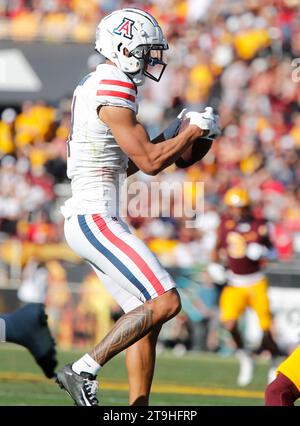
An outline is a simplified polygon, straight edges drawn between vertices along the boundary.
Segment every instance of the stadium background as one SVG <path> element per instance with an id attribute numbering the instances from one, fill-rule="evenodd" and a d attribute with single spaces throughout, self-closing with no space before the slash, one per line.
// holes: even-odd
<path id="1" fill-rule="evenodd" d="M 162 210 L 160 218 L 128 218 L 131 225 L 175 276 L 183 299 L 183 312 L 166 326 L 161 336 L 161 344 L 173 348 L 178 356 L 187 349 L 211 351 L 224 355 L 234 352 L 228 334 L 219 328 L 217 303 L 219 290 L 205 273 L 205 266 L 209 260 L 222 207 L 222 196 L 229 187 L 241 183 L 247 187 L 256 213 L 267 218 L 271 225 L 272 239 L 278 254 L 278 260 L 269 264 L 270 294 L 275 330 L 281 346 L 291 350 L 300 339 L 300 269 L 298 260 L 300 255 L 300 84 L 292 80 L 292 59 L 300 56 L 300 2 L 296 0 L 251 0 L 247 1 L 207 0 L 124 1 L 118 0 L 0 0 L 0 308 L 2 312 L 9 311 L 35 296 L 32 285 L 44 293 L 51 326 L 59 346 L 66 349 L 85 347 L 100 339 L 120 313 L 117 307 L 88 268 L 66 246 L 63 236 L 63 219 L 58 208 L 69 195 L 70 189 L 66 174 L 66 140 L 69 130 L 72 91 L 81 77 L 92 70 L 103 59 L 93 51 L 95 28 L 102 16 L 118 8 L 134 4 L 145 9 L 157 17 L 164 30 L 170 46 L 167 69 L 160 83 L 148 82 L 141 91 L 140 119 L 153 137 L 185 106 L 194 110 L 210 103 L 218 109 L 224 131 L 203 161 L 184 171 L 171 168 L 155 177 L 138 176 L 149 184 L 153 181 L 205 181 L 205 215 L 194 218 L 201 226 L 196 230 L 184 228 L 184 219 L 167 218 Z M 248 343 L 253 346 L 258 340 L 259 334 L 255 317 L 248 312 L 241 325 L 247 325 Z M 186 196 L 193 198 L 193 191 Z"/>

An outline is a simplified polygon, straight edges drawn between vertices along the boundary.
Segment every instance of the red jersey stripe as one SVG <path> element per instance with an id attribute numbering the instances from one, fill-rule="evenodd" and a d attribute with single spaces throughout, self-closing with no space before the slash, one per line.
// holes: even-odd
<path id="1" fill-rule="evenodd" d="M 100 81 L 100 84 L 114 85 L 128 88 L 134 90 L 136 90 L 136 88 L 134 84 L 132 83 L 125 82 L 117 80 L 113 80 L 105 79 Z"/>
<path id="2" fill-rule="evenodd" d="M 117 247 L 122 251 L 133 261 L 157 292 L 158 295 L 162 295 L 165 291 L 161 283 L 147 264 L 137 252 L 130 246 L 122 240 L 115 235 L 108 227 L 106 223 L 102 217 L 97 214 L 92 215 L 93 220 L 99 229 L 106 238 Z"/>
<path id="3" fill-rule="evenodd" d="M 108 90 L 98 90 L 97 92 L 97 96 L 109 96 L 122 98 L 127 99 L 133 102 L 135 102 L 135 96 L 130 94 L 118 91 Z"/>

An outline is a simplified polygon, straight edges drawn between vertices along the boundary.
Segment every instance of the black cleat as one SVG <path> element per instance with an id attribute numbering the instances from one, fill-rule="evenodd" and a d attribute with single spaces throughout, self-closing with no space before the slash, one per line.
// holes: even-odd
<path id="1" fill-rule="evenodd" d="M 65 390 L 74 401 L 76 406 L 98 406 L 98 400 L 96 396 L 97 391 L 98 387 L 98 383 L 95 379 L 97 378 L 91 374 L 86 372 L 82 372 L 79 374 L 75 373 L 72 369 L 72 364 L 67 364 L 57 372 L 56 382 L 61 388 Z"/>

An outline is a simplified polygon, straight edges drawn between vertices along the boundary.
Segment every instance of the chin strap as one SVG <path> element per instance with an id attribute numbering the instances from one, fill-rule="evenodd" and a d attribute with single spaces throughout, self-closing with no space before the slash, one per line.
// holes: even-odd
<path id="1" fill-rule="evenodd" d="M 138 73 L 131 73 L 125 72 L 125 73 L 133 82 L 136 86 L 140 86 L 144 83 L 145 79 L 145 75 L 141 72 L 143 71 L 139 71 Z"/>

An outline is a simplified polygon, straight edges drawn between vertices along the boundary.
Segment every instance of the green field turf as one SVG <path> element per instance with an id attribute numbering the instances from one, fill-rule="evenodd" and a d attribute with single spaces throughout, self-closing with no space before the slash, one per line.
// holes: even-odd
<path id="1" fill-rule="evenodd" d="M 203 354 L 188 354 L 179 358 L 169 352 L 158 357 L 153 389 L 151 400 L 151 405 L 232 405 L 263 405 L 263 391 L 266 385 L 267 369 L 267 363 L 263 360 L 258 360 L 253 383 L 246 388 L 240 389 L 236 386 L 236 378 L 238 370 L 238 364 L 233 357 L 221 357 L 217 355 Z M 30 354 L 22 348 L 12 345 L 1 343 L 0 348 L 0 405 L 72 405 L 71 399 L 51 381 L 44 378 L 40 370 L 35 364 Z M 103 406 L 127 405 L 127 378 L 124 363 L 124 356 L 120 355 L 105 366 L 101 372 L 100 381 L 100 401 Z M 65 352 L 59 351 L 59 364 L 62 365 L 79 357 L 80 352 Z"/>

